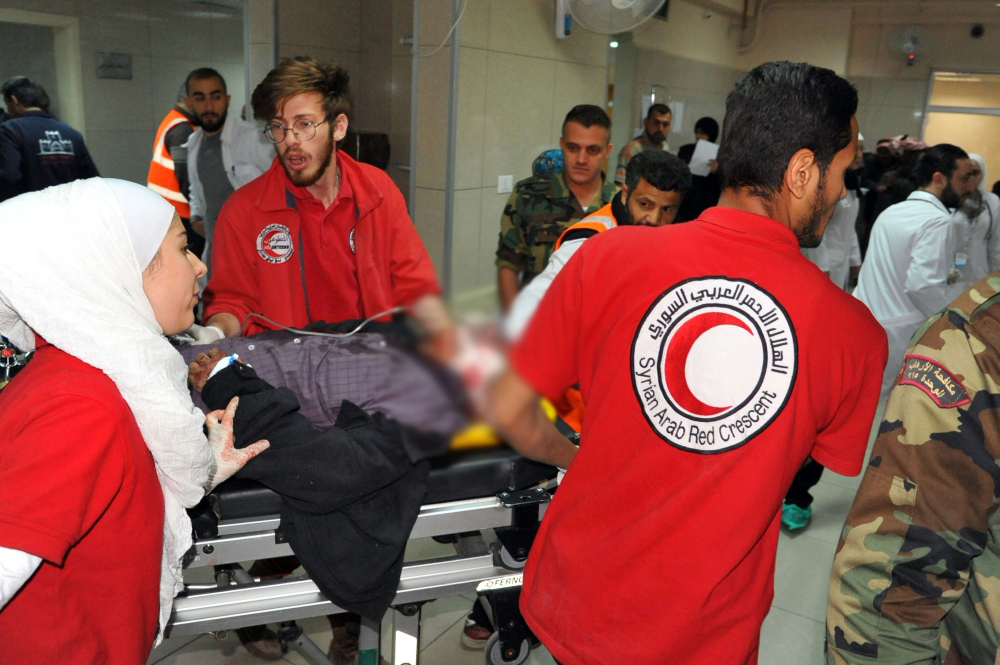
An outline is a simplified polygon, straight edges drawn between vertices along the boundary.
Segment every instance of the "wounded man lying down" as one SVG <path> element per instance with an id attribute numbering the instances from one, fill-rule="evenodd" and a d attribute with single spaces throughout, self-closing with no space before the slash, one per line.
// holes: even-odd
<path id="1" fill-rule="evenodd" d="M 403 552 L 427 489 L 428 457 L 445 452 L 447 437 L 426 434 L 376 412 L 373 416 L 347 400 L 342 401 L 333 427 L 317 428 L 300 412 L 297 395 L 284 386 L 276 388 L 257 376 L 253 368 L 213 348 L 208 354 L 200 353 L 189 366 L 189 379 L 209 409 L 227 409 L 226 417 L 234 421 L 233 434 L 236 449 L 266 437 L 271 448 L 251 461 L 234 477 L 254 480 L 282 495 L 281 528 L 304 568 L 327 598 L 346 609 L 379 621 L 395 595 L 403 563 Z"/>

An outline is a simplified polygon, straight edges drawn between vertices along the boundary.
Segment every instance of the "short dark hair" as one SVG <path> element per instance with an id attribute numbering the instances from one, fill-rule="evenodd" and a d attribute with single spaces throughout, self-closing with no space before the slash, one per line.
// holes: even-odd
<path id="1" fill-rule="evenodd" d="M 281 108 L 290 98 L 303 93 L 318 93 L 321 97 L 321 103 L 327 119 L 334 120 L 342 113 L 350 118 L 352 105 L 349 84 L 351 78 L 345 69 L 332 63 L 321 62 L 310 56 L 299 56 L 292 58 L 282 58 L 277 66 L 270 71 L 252 93 L 251 102 L 254 118 L 267 122 L 273 119 Z"/>
<path id="2" fill-rule="evenodd" d="M 695 133 L 701 131 L 707 135 L 710 142 L 714 143 L 718 137 L 719 129 L 718 123 L 712 117 L 702 117 L 695 124 L 694 129 Z"/>
<path id="3" fill-rule="evenodd" d="M 684 194 L 691 188 L 692 178 L 688 165 L 678 157 L 668 152 L 660 150 L 643 150 L 630 159 L 626 168 L 625 182 L 630 196 L 641 179 L 645 180 L 656 189 L 662 191 L 675 191 Z"/>
<path id="4" fill-rule="evenodd" d="M 858 97 L 855 87 L 831 70 L 801 63 L 783 61 L 765 63 L 750 71 L 727 97 L 718 161 L 722 187 L 728 189 L 748 188 L 752 195 L 768 201 L 780 191 L 790 159 L 800 149 L 813 151 L 823 179 L 836 154 L 849 145 L 852 139 L 851 119 L 857 111 Z"/>
<path id="5" fill-rule="evenodd" d="M 586 128 L 596 125 L 605 128 L 610 132 L 611 126 L 611 119 L 601 107 L 590 104 L 582 104 L 573 107 L 566 115 L 562 127 L 562 133 L 565 134 L 565 128 L 568 122 L 575 122 Z"/>
<path id="6" fill-rule="evenodd" d="M 667 105 L 660 103 L 655 103 L 650 106 L 647 112 L 646 119 L 652 118 L 654 114 L 660 114 L 658 115 L 667 114 L 672 115 L 672 111 Z"/>
<path id="7" fill-rule="evenodd" d="M 935 173 L 942 173 L 945 177 L 950 179 L 957 167 L 957 159 L 969 159 L 968 154 L 962 149 L 952 144 L 942 143 L 933 146 L 923 151 L 914 168 L 913 177 L 917 187 L 925 187 L 931 183 Z"/>
<path id="8" fill-rule="evenodd" d="M 7 80 L 2 87 L 2 94 L 6 101 L 14 97 L 24 107 L 29 108 L 36 107 L 46 109 L 49 105 L 49 100 L 47 95 L 40 86 L 24 76 L 16 76 Z"/>
<path id="9" fill-rule="evenodd" d="M 221 81 L 223 89 L 223 93 L 227 93 L 227 88 L 225 80 L 221 74 L 215 69 L 207 67 L 202 67 L 191 71 L 188 75 L 185 81 L 185 90 L 190 96 L 190 82 L 217 78 Z"/>

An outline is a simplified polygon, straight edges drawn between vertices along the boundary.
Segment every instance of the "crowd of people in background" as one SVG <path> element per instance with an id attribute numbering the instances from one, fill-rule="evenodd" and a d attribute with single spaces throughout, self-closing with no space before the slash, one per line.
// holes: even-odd
<path id="1" fill-rule="evenodd" d="M 997 394 L 991 325 L 1000 287 L 980 281 L 1000 268 L 1000 181 L 988 191 L 986 162 L 974 146 L 930 145 L 907 134 L 867 143 L 856 122 L 857 92 L 833 71 L 785 62 L 756 67 L 729 94 L 725 121 L 703 116 L 694 123 L 694 142 L 670 149 L 674 118 L 669 105 L 652 104 L 645 110 L 641 133 L 615 153 L 609 115 L 596 104 L 571 105 L 563 121 L 558 148 L 543 153 L 513 190 L 501 215 L 496 256 L 498 301 L 511 354 L 510 366 L 495 375 L 488 417 L 517 451 L 570 472 L 548 512 L 525 573 L 522 608 L 534 631 L 560 662 L 746 662 L 755 658 L 760 627 L 769 606 L 778 526 L 797 532 L 811 523 L 811 490 L 825 470 L 858 474 L 878 398 L 893 395 L 872 461 L 835 562 L 828 642 L 830 663 L 889 653 L 913 624 L 922 625 L 949 603 L 939 589 L 964 583 L 992 525 L 995 457 L 971 430 L 997 432 L 991 410 Z M 183 281 L 169 329 L 202 345 L 282 327 L 377 317 L 405 308 L 425 335 L 422 351 L 453 368 L 460 351 L 457 328 L 401 193 L 384 172 L 338 151 L 352 112 L 346 70 L 302 56 L 283 60 L 254 90 L 251 110 L 264 129 L 232 112 L 224 77 L 209 67 L 189 73 L 155 135 L 146 187 L 171 205 L 135 204 L 135 191 L 92 181 L 72 192 L 97 206 L 118 205 L 128 221 L 108 238 L 127 237 L 144 258 L 127 278 L 144 284 L 152 304 L 161 251 Z M 5 210 L 22 212 L 31 200 L 64 214 L 67 203 L 18 196 L 100 176 L 80 133 L 51 115 L 46 91 L 25 77 L 12 77 L 1 86 L 7 117 L 0 116 L 0 201 L 15 199 Z M 955 487 L 965 482 L 954 466 L 981 479 L 978 487 L 966 487 L 967 511 L 925 504 L 909 478 Z M 357 656 L 357 622 L 336 618 L 328 658 L 340 664 Z M 481 650 L 496 629 L 479 601 L 467 617 L 462 644 Z M 262 626 L 238 632 L 246 648 L 264 660 L 283 657 L 274 632 Z M 579 450 L 552 427 L 537 403 L 544 394 L 570 427 L 589 436 Z M 50 556 L 13 557 L 32 549 L 29 538 L 0 544 L 27 572 L 14 591 Z M 687 363 L 699 340 L 712 327 L 723 328 L 706 363 Z M 863 576 L 871 550 L 891 552 L 895 573 Z M 737 334 L 766 330 L 770 351 L 758 359 Z M 136 216 L 156 209 L 156 237 L 136 241 Z M 723 547 L 702 538 L 702 526 L 734 521 Z M 147 620 L 129 649 L 146 653 L 159 634 Z M 596 502 L 617 514 L 610 527 L 575 507 Z M 590 584 L 593 571 L 611 566 L 621 580 L 603 590 Z M 600 613 L 640 613 L 623 642 L 621 621 L 604 621 Z M 285 576 L 300 564 L 293 558 L 257 574 Z M 714 156 L 698 174 L 691 165 L 706 143 Z M 109 401 L 133 395 L 120 385 L 101 384 Z M 145 563 L 158 567 L 158 521 Z M 755 501 L 733 501 L 723 488 L 760 494 Z M 645 631 L 646 619 L 661 623 L 668 617 L 673 632 Z M 662 572 L 696 566 L 699 573 L 682 579 Z M 943 555 L 912 561 L 922 545 Z M 672 601 L 648 618 L 649 607 L 670 594 Z M 649 374 L 671 348 L 671 367 Z M 976 412 L 962 421 L 953 409 L 970 405 Z M 145 613 L 156 618 L 155 595 L 145 599 Z M 201 297 L 205 307 L 196 324 L 190 311 Z M 140 433 L 129 430 L 131 444 L 144 454 Z M 933 598 L 931 614 L 908 609 Z M 28 582 L 24 596 L 52 591 Z M 77 362 L 46 351 L 47 363 Z M 118 217 L 94 213 L 112 230 Z M 923 542 L 903 523 L 920 524 Z M 728 638 L 705 640 L 706 629 Z M 145 484 L 156 489 L 152 465 Z"/>

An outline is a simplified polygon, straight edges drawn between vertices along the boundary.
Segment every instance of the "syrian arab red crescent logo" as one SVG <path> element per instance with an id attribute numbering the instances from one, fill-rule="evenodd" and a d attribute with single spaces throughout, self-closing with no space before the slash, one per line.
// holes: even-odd
<path id="1" fill-rule="evenodd" d="M 646 312 L 633 341 L 631 358 L 633 387 L 647 421 L 661 438 L 680 449 L 704 453 L 718 453 L 741 446 L 767 427 L 784 407 L 795 381 L 797 348 L 794 330 L 785 310 L 771 295 L 749 281 L 719 277 L 705 277 L 683 281 L 661 294 Z"/>
<path id="2" fill-rule="evenodd" d="M 262 259 L 273 264 L 279 264 L 285 262 L 291 257 L 293 250 L 291 235 L 288 227 L 280 224 L 272 224 L 267 226 L 259 233 L 256 243 L 257 250 Z"/>

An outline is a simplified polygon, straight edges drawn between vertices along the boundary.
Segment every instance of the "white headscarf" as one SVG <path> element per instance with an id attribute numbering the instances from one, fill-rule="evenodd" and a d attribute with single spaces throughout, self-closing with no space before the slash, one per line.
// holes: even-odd
<path id="1" fill-rule="evenodd" d="M 173 596 L 183 587 L 180 559 L 191 546 L 191 524 L 185 510 L 202 499 L 212 455 L 203 432 L 204 416 L 193 405 L 187 387 L 187 369 L 182 359 L 165 338 L 142 287 L 142 271 L 159 248 L 172 219 L 173 208 L 154 193 L 134 183 L 91 178 L 19 196 L 0 204 L 0 237 L 17 238 L 17 248 L 0 259 L 0 332 L 24 351 L 35 348 L 34 332 L 61 350 L 104 372 L 115 384 L 134 415 L 147 447 L 152 452 L 165 503 L 164 550 L 160 588 L 160 637 L 169 617 Z"/>
<path id="2" fill-rule="evenodd" d="M 984 196 L 987 192 L 986 186 L 988 173 L 986 164 L 984 159 L 980 154 L 974 153 L 969 153 L 969 158 L 978 164 L 982 172 L 983 176 L 977 188 L 980 192 Z"/>

